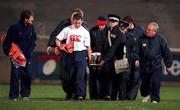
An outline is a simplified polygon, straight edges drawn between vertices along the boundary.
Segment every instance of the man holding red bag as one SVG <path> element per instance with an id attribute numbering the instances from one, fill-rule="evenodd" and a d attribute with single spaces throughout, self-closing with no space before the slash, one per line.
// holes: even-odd
<path id="1" fill-rule="evenodd" d="M 16 67 L 16 68 L 21 67 L 19 66 L 25 67 L 26 63 L 26 59 L 24 55 L 17 45 L 14 43 L 12 43 L 11 46 L 11 48 L 9 52 L 9 55 L 13 63 Z M 6 38 L 6 33 L 4 32 L 2 33 L 1 34 L 1 43 L 5 43 L 4 42 Z"/>
<path id="2" fill-rule="evenodd" d="M 66 67 L 67 73 L 67 87 L 68 87 L 66 92 L 68 97 L 73 95 L 74 93 L 75 97 L 74 98 L 78 100 L 83 100 L 85 99 L 86 91 L 86 79 L 85 81 L 86 73 L 86 67 L 87 63 L 86 61 L 86 57 L 87 55 L 89 59 L 91 59 L 91 55 L 90 38 L 89 32 L 83 27 L 82 28 L 82 23 L 83 19 L 82 14 L 81 14 L 77 12 L 77 13 L 74 14 L 72 18 L 72 19 L 73 24 L 63 29 L 56 37 L 56 44 L 58 48 L 62 51 L 66 51 L 68 53 L 67 64 L 67 69 Z M 67 39 L 65 44 L 62 45 L 62 40 L 65 40 L 63 39 Z M 72 84 L 71 82 L 76 82 L 74 83 Z M 75 83 L 75 88 L 74 90 L 74 85 Z M 69 97 L 68 99 L 70 99 Z"/>
<path id="3" fill-rule="evenodd" d="M 5 39 L 3 44 L 3 48 L 5 55 L 9 56 L 13 59 L 11 63 L 11 71 L 10 86 L 9 99 L 12 100 L 17 101 L 19 97 L 19 92 L 20 90 L 20 94 L 24 101 L 28 101 L 29 99 L 30 94 L 31 90 L 31 75 L 30 71 L 31 69 L 30 65 L 31 63 L 32 53 L 36 45 L 35 43 L 36 39 L 36 33 L 33 24 L 34 16 L 32 11 L 30 10 L 23 10 L 20 17 L 20 20 L 16 23 L 10 26 L 10 27 L 8 30 L 7 35 Z M 26 64 L 17 66 L 17 65 L 22 63 L 25 62 L 25 63 Z M 21 84 L 20 89 L 19 91 L 19 88 L 19 79 Z"/>

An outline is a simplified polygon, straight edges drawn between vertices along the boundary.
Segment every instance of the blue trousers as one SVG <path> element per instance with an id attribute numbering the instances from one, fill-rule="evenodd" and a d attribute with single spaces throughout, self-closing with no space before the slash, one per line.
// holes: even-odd
<path id="1" fill-rule="evenodd" d="M 127 84 L 127 94 L 126 98 L 129 100 L 135 100 L 137 96 L 139 87 L 140 85 L 140 74 L 139 69 L 132 68 L 130 71 L 130 73 Z"/>
<path id="2" fill-rule="evenodd" d="M 151 100 L 154 101 L 155 101 L 159 102 L 160 100 L 160 94 L 159 96 L 160 92 L 160 86 L 162 75 L 162 68 L 160 67 L 156 69 L 151 72 L 147 72 L 141 71 L 141 80 L 142 80 L 140 88 L 141 94 L 143 97 L 150 95 L 151 96 Z"/>
<path id="3" fill-rule="evenodd" d="M 10 82 L 10 86 L 9 97 L 10 99 L 14 99 L 19 97 L 19 92 L 20 90 L 20 95 L 23 97 L 29 97 L 31 90 L 31 75 L 30 71 L 31 69 L 31 65 L 30 67 L 31 62 L 32 61 L 28 60 L 26 65 L 25 67 L 21 67 L 17 68 L 11 63 L 11 69 Z M 19 83 L 20 81 L 20 85 Z"/>
<path id="4" fill-rule="evenodd" d="M 75 94 L 75 97 L 83 96 L 84 98 L 86 94 L 86 68 L 87 64 L 86 59 L 87 53 L 86 55 L 86 50 L 82 51 L 76 51 L 74 52 L 68 57 L 67 62 L 67 80 L 66 85 L 67 93 L 72 94 L 72 93 Z"/>

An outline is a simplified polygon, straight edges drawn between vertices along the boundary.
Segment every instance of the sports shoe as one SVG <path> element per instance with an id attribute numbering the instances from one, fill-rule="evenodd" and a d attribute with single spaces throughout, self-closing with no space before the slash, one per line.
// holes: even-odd
<path id="1" fill-rule="evenodd" d="M 15 101 L 19 100 L 17 98 L 11 99 L 10 97 L 9 100 Z"/>
<path id="2" fill-rule="evenodd" d="M 23 97 L 23 101 L 29 101 L 29 97 Z"/>
<path id="3" fill-rule="evenodd" d="M 104 99 L 107 100 L 111 100 L 111 96 L 107 95 L 106 95 Z"/>
<path id="4" fill-rule="evenodd" d="M 76 99 L 80 101 L 81 101 L 85 99 L 81 96 L 80 96 Z"/>
<path id="5" fill-rule="evenodd" d="M 156 101 L 152 101 L 152 103 L 157 104 L 155 103 L 159 103 Z"/>
<path id="6" fill-rule="evenodd" d="M 142 101 L 144 103 L 148 102 L 148 101 L 150 97 L 149 95 L 145 97 L 144 97 Z"/>
<path id="7" fill-rule="evenodd" d="M 17 99 L 13 99 L 13 101 L 17 101 Z"/>

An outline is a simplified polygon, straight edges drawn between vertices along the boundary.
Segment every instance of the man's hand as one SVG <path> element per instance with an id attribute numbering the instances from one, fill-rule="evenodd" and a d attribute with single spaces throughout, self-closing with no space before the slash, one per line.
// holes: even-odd
<path id="1" fill-rule="evenodd" d="M 139 60 L 135 60 L 135 67 L 138 68 L 139 68 L 140 62 L 139 64 Z"/>
<path id="2" fill-rule="evenodd" d="M 104 60 L 101 60 L 100 65 L 103 66 L 105 62 Z"/>
<path id="3" fill-rule="evenodd" d="M 60 44 L 62 45 L 58 46 L 59 51 L 64 51 L 69 54 L 73 53 L 74 49 L 74 48 L 73 44 Z"/>
<path id="4" fill-rule="evenodd" d="M 60 51 L 57 46 L 56 48 L 55 46 L 54 51 L 55 55 L 59 55 L 60 53 Z"/>
<path id="5" fill-rule="evenodd" d="M 90 65 L 92 58 L 92 51 L 90 46 L 88 46 L 87 49 L 87 51 L 89 63 Z"/>
<path id="6" fill-rule="evenodd" d="M 167 68 L 166 69 L 167 73 L 171 73 L 171 67 Z"/>

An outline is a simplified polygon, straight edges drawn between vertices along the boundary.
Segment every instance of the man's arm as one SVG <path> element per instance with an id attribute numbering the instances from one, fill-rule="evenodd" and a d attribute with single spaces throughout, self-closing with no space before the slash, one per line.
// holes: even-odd
<path id="1" fill-rule="evenodd" d="M 118 36 L 115 40 L 112 45 L 108 50 L 104 57 L 103 56 L 103 60 L 107 61 L 112 59 L 115 55 L 117 49 L 120 44 L 124 45 L 125 44 L 125 40 L 123 39 L 125 39 L 125 35 L 121 35 L 123 36 Z"/>
<path id="2" fill-rule="evenodd" d="M 164 38 L 161 43 L 162 43 L 162 49 L 164 60 L 165 65 L 168 69 L 169 68 L 172 66 L 173 58 L 172 54 L 169 48 L 166 40 Z"/>
<path id="3" fill-rule="evenodd" d="M 87 46 L 87 51 L 89 62 L 91 61 L 92 57 L 92 51 L 90 46 Z"/>
<path id="4" fill-rule="evenodd" d="M 14 39 L 16 34 L 15 33 L 15 29 L 14 28 L 16 27 L 12 26 L 8 29 L 8 31 L 6 37 L 3 44 L 3 50 L 5 55 L 8 56 L 9 54 L 9 50 L 10 52 L 11 45 Z"/>

